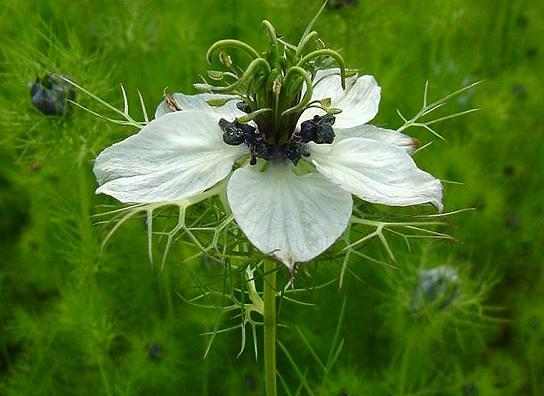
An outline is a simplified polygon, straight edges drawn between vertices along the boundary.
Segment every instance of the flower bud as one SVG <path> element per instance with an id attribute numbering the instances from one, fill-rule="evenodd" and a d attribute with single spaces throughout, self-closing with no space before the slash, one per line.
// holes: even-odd
<path id="1" fill-rule="evenodd" d="M 459 295 L 459 277 L 456 269 L 449 266 L 440 266 L 432 269 L 421 270 L 418 279 L 418 283 L 413 295 L 411 307 L 412 312 L 416 312 L 429 306 L 434 306 L 439 309 L 443 309 L 450 305 Z"/>
<path id="2" fill-rule="evenodd" d="M 67 100 L 75 100 L 75 90 L 69 83 L 63 80 L 60 76 L 52 74 L 48 74 L 41 78 L 37 78 L 31 87 L 30 93 L 33 105 L 41 112 L 46 115 L 59 116 L 67 114 L 69 107 Z"/>
<path id="3" fill-rule="evenodd" d="M 161 345 L 157 343 L 153 343 L 149 346 L 148 351 L 148 355 L 149 359 L 156 361 L 157 361 L 161 360 L 162 354 L 163 356 Z"/>
<path id="4" fill-rule="evenodd" d="M 338 10 L 344 8 L 344 7 L 353 6 L 357 5 L 358 1 L 359 0 L 330 0 L 326 6 L 330 9 Z"/>

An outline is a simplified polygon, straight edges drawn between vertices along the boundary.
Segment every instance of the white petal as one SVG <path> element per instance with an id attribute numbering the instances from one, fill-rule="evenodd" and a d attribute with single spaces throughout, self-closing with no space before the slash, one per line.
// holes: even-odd
<path id="1" fill-rule="evenodd" d="M 418 140 L 394 130 L 386 129 L 367 124 L 353 128 L 343 129 L 335 128 L 336 139 L 343 139 L 347 138 L 360 137 L 382 142 L 388 144 L 397 146 L 411 153 L 417 148 Z"/>
<path id="2" fill-rule="evenodd" d="M 172 96 L 183 111 L 191 111 L 191 110 L 211 113 L 216 119 L 224 118 L 231 122 L 237 117 L 246 115 L 236 107 L 236 103 L 240 101 L 240 100 L 233 96 L 227 95 L 207 94 L 187 95 L 180 93 L 175 93 Z M 163 100 L 156 109 L 155 118 L 158 118 L 165 114 L 167 114 L 172 112 Z M 206 102 L 211 99 L 234 99 L 228 101 L 225 105 L 219 107 L 211 106 Z"/>
<path id="3" fill-rule="evenodd" d="M 315 100 L 327 98 L 331 98 L 332 102 L 336 103 L 344 96 L 345 92 L 341 85 L 340 70 L 339 68 L 330 68 L 332 69 L 319 70 L 317 71 L 313 81 L 314 85 L 312 99 Z M 354 85 L 357 80 L 358 76 L 357 75 L 346 78 L 346 90 L 350 90 Z"/>
<path id="4" fill-rule="evenodd" d="M 269 163 L 267 170 L 261 173 L 256 167 L 242 168 L 235 171 L 228 183 L 227 192 L 229 202 L 237 223 L 251 242 L 264 253 L 273 255 L 291 269 L 296 262 L 306 262 L 317 256 L 333 244 L 346 228 L 352 212 L 352 196 L 316 173 L 298 176 L 293 173 L 289 165 Z"/>
<path id="5" fill-rule="evenodd" d="M 320 100 L 331 97 L 332 107 L 341 109 L 342 113 L 336 115 L 335 128 L 351 128 L 365 124 L 372 120 L 378 112 L 381 95 L 381 90 L 373 76 L 364 76 L 348 78 L 346 82 L 346 90 L 341 87 L 340 69 L 328 69 L 318 71 L 314 80 L 315 88 L 312 96 L 312 100 Z M 301 122 L 309 119 L 316 115 L 322 115 L 326 113 L 321 110 L 312 108 L 305 111 L 300 118 Z"/>
<path id="6" fill-rule="evenodd" d="M 409 154 L 402 148 L 374 140 L 363 138 L 349 138 L 332 145 L 311 145 L 311 157 L 318 171 L 343 188 L 364 200 L 371 202 L 394 206 L 407 206 L 426 203 L 431 203 L 442 211 L 442 186 L 439 180 L 418 168 Z"/>
<path id="7" fill-rule="evenodd" d="M 138 133 L 104 150 L 96 159 L 94 171 L 100 186 L 97 191 L 111 196 L 122 202 L 141 203 L 162 202 L 183 199 L 206 190 L 224 178 L 232 171 L 233 162 L 248 149 L 241 146 L 229 146 L 222 141 L 222 133 L 215 118 L 206 113 L 191 111 L 183 111 L 165 115 L 151 122 Z"/>

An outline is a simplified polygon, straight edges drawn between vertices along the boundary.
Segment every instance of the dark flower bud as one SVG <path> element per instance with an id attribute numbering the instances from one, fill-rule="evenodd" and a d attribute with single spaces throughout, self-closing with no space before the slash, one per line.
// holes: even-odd
<path id="1" fill-rule="evenodd" d="M 33 105 L 44 114 L 53 116 L 54 115 L 59 116 L 67 114 L 69 108 L 67 100 L 75 100 L 76 95 L 73 86 L 58 76 L 53 74 L 48 74 L 41 78 L 37 78 L 35 82 L 32 84 L 30 92 Z"/>
<path id="2" fill-rule="evenodd" d="M 162 355 L 162 349 L 160 345 L 156 343 L 153 343 L 149 346 L 148 351 L 148 357 L 152 360 L 157 361 L 161 359 Z"/>

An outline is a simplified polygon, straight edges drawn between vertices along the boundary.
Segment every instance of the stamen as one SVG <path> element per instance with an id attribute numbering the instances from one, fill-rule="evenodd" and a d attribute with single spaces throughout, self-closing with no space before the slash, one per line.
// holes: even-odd
<path id="1" fill-rule="evenodd" d="M 254 127 L 236 120 L 230 122 L 224 119 L 220 119 L 219 125 L 223 133 L 223 139 L 226 144 L 235 146 L 243 144 L 247 145 L 250 151 L 250 165 L 256 165 L 258 157 L 267 161 L 274 160 L 290 160 L 295 166 L 302 159 L 300 158 L 310 156 L 305 143 L 301 141 L 299 137 L 291 140 L 289 143 L 281 145 L 271 144 L 267 144 L 264 135 Z"/>
<path id="2" fill-rule="evenodd" d="M 323 116 L 314 116 L 312 120 L 308 120 L 302 123 L 299 135 L 302 142 L 307 143 L 312 141 L 318 144 L 332 144 L 336 135 L 332 127 L 335 122 L 335 116 L 328 114 Z"/>
<path id="3" fill-rule="evenodd" d="M 300 144 L 295 143 L 291 143 L 287 145 L 285 152 L 287 158 L 292 161 L 295 166 L 297 165 L 303 154 L 303 146 Z"/>
<path id="4" fill-rule="evenodd" d="M 243 124 L 235 120 L 234 122 L 230 122 L 224 119 L 220 119 L 219 124 L 220 127 L 223 131 L 223 139 L 226 144 L 236 146 L 241 144 L 245 142 L 247 136 L 254 133 L 257 129 L 247 124 Z"/>
<path id="5" fill-rule="evenodd" d="M 245 113 L 249 113 L 251 112 L 251 108 L 249 104 L 243 101 L 236 103 L 236 107 L 241 111 Z"/>
<path id="6" fill-rule="evenodd" d="M 221 70 L 213 70 L 207 74 L 212 81 L 219 81 L 218 85 L 205 81 L 194 85 L 198 90 L 210 93 L 227 93 L 235 100 L 237 109 L 244 113 L 235 120 L 220 119 L 219 125 L 222 129 L 224 142 L 229 145 L 247 145 L 251 156 L 250 163 L 255 165 L 258 158 L 270 161 L 290 161 L 296 165 L 303 157 L 308 156 L 307 143 L 332 144 L 335 138 L 334 125 L 335 117 L 341 110 L 333 107 L 330 97 L 313 100 L 315 80 L 318 70 L 323 68 L 323 59 L 331 59 L 338 65 L 342 85 L 345 89 L 345 81 L 350 72 L 346 69 L 343 57 L 336 51 L 325 47 L 312 27 L 317 18 L 313 19 L 296 46 L 289 44 L 279 36 L 273 25 L 268 21 L 263 21 L 263 25 L 269 40 L 268 50 L 260 52 L 246 43 L 236 40 L 221 40 L 211 46 L 207 54 L 207 59 L 210 63 L 217 58 L 222 64 Z M 302 113 L 311 108 L 317 108 L 325 114 L 304 122 L 301 128 L 297 128 L 298 122 Z M 249 57 L 249 63 L 244 62 L 242 67 L 234 64 L 229 52 L 233 49 L 242 52 Z M 221 106 L 227 103 L 216 99 L 209 99 L 208 104 Z M 326 6 L 328 1 L 324 0 L 320 13 Z"/>

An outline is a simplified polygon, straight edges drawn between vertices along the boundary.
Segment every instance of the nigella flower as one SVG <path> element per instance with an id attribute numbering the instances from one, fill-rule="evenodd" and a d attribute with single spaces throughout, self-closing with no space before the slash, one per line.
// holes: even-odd
<path id="1" fill-rule="evenodd" d="M 292 269 L 295 263 L 309 261 L 330 247 L 346 229 L 352 214 L 353 196 L 369 202 L 394 206 L 404 206 L 428 203 L 442 209 L 442 185 L 437 179 L 417 167 L 411 156 L 416 142 L 407 135 L 368 124 L 378 113 L 381 90 L 373 76 L 347 75 L 340 56 L 331 50 L 317 50 L 309 54 L 304 53 L 306 43 L 302 39 L 297 52 L 278 60 L 282 53 L 287 54 L 293 46 L 276 51 L 281 44 L 276 40 L 275 33 L 266 23 L 271 37 L 272 49 L 263 56 L 244 43 L 242 48 L 254 58 L 242 76 L 229 73 L 229 77 L 237 77 L 238 81 L 226 87 L 215 87 L 204 83 L 196 86 L 209 92 L 196 95 L 173 94 L 158 106 L 154 119 L 136 134 L 104 150 L 97 158 L 94 169 L 99 185 L 97 192 L 109 195 L 124 203 L 160 203 L 180 201 L 202 193 L 225 179 L 227 200 L 237 223 L 250 241 L 263 253 L 272 255 Z M 315 59 L 324 56 L 332 56 L 342 67 L 321 69 Z M 221 51 L 222 62 L 230 67 L 230 59 Z M 224 46 L 233 46 L 234 40 L 225 40 Z"/>

